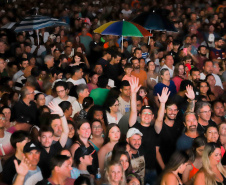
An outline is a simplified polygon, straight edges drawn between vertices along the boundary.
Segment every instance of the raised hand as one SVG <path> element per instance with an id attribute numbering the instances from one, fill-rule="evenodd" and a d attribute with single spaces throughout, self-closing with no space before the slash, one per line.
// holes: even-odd
<path id="1" fill-rule="evenodd" d="M 161 104 L 162 103 L 166 103 L 170 94 L 170 92 L 168 88 L 166 87 L 165 86 L 162 90 L 162 92 L 161 96 L 157 93 L 158 98 Z"/>
<path id="2" fill-rule="evenodd" d="M 186 95 L 188 99 L 193 100 L 195 99 L 195 94 L 192 86 L 190 85 L 186 86 L 187 93 L 186 91 L 185 95 Z"/>
<path id="3" fill-rule="evenodd" d="M 136 79 L 131 79 L 133 80 L 129 81 L 131 88 L 131 93 L 137 93 L 139 89 L 141 86 L 140 84 L 139 86 L 139 79 L 138 78 L 134 78 Z"/>
<path id="4" fill-rule="evenodd" d="M 29 159 L 24 158 L 26 157 L 24 156 L 20 164 L 19 165 L 17 160 L 14 160 L 14 162 L 17 174 L 22 176 L 26 176 L 27 172 L 28 174 L 29 168 L 31 165 L 28 160 Z"/>
<path id="5" fill-rule="evenodd" d="M 56 104 L 52 102 L 51 101 L 48 105 L 48 106 L 51 110 L 52 111 L 51 114 L 58 114 L 59 116 L 63 116 L 64 114 L 62 109 Z"/>

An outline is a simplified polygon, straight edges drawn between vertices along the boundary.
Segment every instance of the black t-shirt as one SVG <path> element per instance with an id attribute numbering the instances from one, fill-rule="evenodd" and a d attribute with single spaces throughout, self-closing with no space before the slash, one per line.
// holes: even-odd
<path id="1" fill-rule="evenodd" d="M 19 100 L 12 108 L 12 120 L 14 120 L 20 117 L 20 116 L 24 116 L 25 117 L 30 118 L 30 124 L 38 125 L 37 113 L 38 113 L 36 104 L 32 101 L 30 102 L 30 106 L 29 106 L 22 101 L 24 100 Z"/>
<path id="2" fill-rule="evenodd" d="M 209 124 L 205 126 L 204 126 L 199 123 L 198 124 L 197 130 L 199 134 L 200 135 L 204 135 L 205 132 L 207 127 L 210 125 L 213 126 L 217 126 L 215 122 L 213 122 L 210 118 L 209 123 Z"/>
<path id="3" fill-rule="evenodd" d="M 176 148 L 176 143 L 177 139 L 181 136 L 182 131 L 184 127 L 183 123 L 180 119 L 176 119 L 173 126 L 171 127 L 169 127 L 164 121 L 163 124 L 162 129 L 159 135 L 159 146 L 160 146 L 159 150 L 162 157 L 164 163 L 166 164 L 169 160 L 172 154 L 175 152 Z"/>
<path id="4" fill-rule="evenodd" d="M 142 143 L 140 149 L 144 151 L 144 155 L 146 167 L 146 169 L 152 170 L 155 169 L 156 165 L 156 146 L 158 146 L 158 142 L 157 135 L 156 133 L 153 125 L 148 126 L 150 127 L 145 127 L 143 126 L 138 122 L 137 121 L 133 127 L 136 128 L 143 134 L 142 139 Z"/>
<path id="5" fill-rule="evenodd" d="M 15 158 L 18 162 L 19 165 L 21 161 L 16 158 L 14 154 L 13 156 L 10 157 L 5 163 L 3 167 L 2 177 L 3 177 L 2 179 L 4 183 L 8 184 L 12 184 L 13 179 L 16 173 L 15 165 L 14 162 Z"/>
<path id="6" fill-rule="evenodd" d="M 40 143 L 41 152 L 40 156 L 40 160 L 38 164 L 38 165 L 40 168 L 42 172 L 43 178 L 45 179 L 49 178 L 51 173 L 50 166 L 50 159 L 55 155 L 61 150 L 62 150 L 62 147 L 59 141 L 57 141 L 57 142 L 51 145 L 49 153 L 48 154 L 46 150 L 41 145 Z"/>

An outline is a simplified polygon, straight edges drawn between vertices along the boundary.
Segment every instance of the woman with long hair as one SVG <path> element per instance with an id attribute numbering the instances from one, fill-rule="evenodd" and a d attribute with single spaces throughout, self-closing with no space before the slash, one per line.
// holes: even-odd
<path id="1" fill-rule="evenodd" d="M 112 157 L 111 161 L 113 161 L 120 162 L 122 166 L 126 176 L 130 174 L 131 172 L 132 174 L 132 167 L 130 157 L 128 152 L 124 151 L 125 152 L 118 152 L 114 155 L 112 155 Z"/>
<path id="2" fill-rule="evenodd" d="M 202 95 L 206 97 L 207 101 L 208 101 L 210 102 L 215 100 L 216 98 L 213 93 L 212 93 L 208 82 L 204 80 L 200 80 L 200 81 L 197 87 L 199 90 L 199 95 Z"/>
<path id="3" fill-rule="evenodd" d="M 91 148 L 89 149 L 94 150 L 93 146 L 90 144 L 89 139 L 89 138 L 91 134 L 91 129 L 90 124 L 87 119 L 82 119 L 78 121 L 76 125 L 75 136 L 75 143 L 71 146 L 70 150 L 72 154 L 73 158 L 74 158 L 75 151 L 81 146 L 85 146 L 87 148 Z M 93 160 L 92 164 L 93 165 L 88 167 L 88 170 L 90 173 L 95 175 L 97 171 L 98 167 L 98 159 L 96 151 L 93 155 L 92 155 L 94 160 Z"/>
<path id="4" fill-rule="evenodd" d="M 156 68 L 156 66 L 155 62 L 151 60 L 151 62 L 150 60 L 147 64 L 147 85 L 149 92 L 149 93 L 153 92 L 154 87 L 159 81 L 159 75 L 155 72 Z"/>
<path id="5" fill-rule="evenodd" d="M 192 179 L 194 176 L 199 170 L 202 166 L 202 156 L 204 149 L 204 148 L 206 144 L 206 140 L 205 138 L 200 136 L 195 139 L 194 140 L 192 145 L 191 152 L 190 162 L 185 169 L 184 173 L 182 175 L 182 181 L 187 185 L 189 185 L 193 183 L 193 179 Z"/>
<path id="6" fill-rule="evenodd" d="M 215 143 L 207 143 L 204 149 L 203 155 L 202 158 L 203 167 L 200 169 L 195 178 L 194 185 L 221 185 L 226 184 L 226 171 L 225 167 L 222 166 L 221 161 L 221 148 L 219 144 Z"/>
<path id="7" fill-rule="evenodd" d="M 163 172 L 162 173 L 160 180 L 160 185 L 182 185 L 182 181 L 179 176 L 179 174 L 183 174 L 184 171 L 188 163 L 189 157 L 185 152 L 179 151 L 181 152 L 175 152 L 171 157 Z"/>
<path id="8" fill-rule="evenodd" d="M 92 92 L 90 91 L 99 87 L 97 85 L 98 81 L 98 76 L 100 75 L 96 74 L 98 73 L 92 72 L 89 74 L 89 83 L 87 84 L 89 92 Z"/>
<path id="9" fill-rule="evenodd" d="M 116 123 L 112 123 L 108 125 L 107 130 L 104 141 L 104 145 L 101 148 L 98 153 L 99 163 L 100 173 L 101 171 L 102 177 L 104 173 L 104 169 L 107 164 L 110 160 L 111 159 L 112 151 L 115 145 L 119 140 L 121 136 L 120 130 L 118 125 Z"/>
<path id="10" fill-rule="evenodd" d="M 180 85 L 183 80 L 186 79 L 185 72 L 185 68 L 183 63 L 181 62 L 182 63 L 177 63 L 175 66 L 174 72 L 174 76 L 172 80 L 172 82 L 173 80 L 176 87 L 177 93 L 180 89 Z"/>
<path id="11" fill-rule="evenodd" d="M 107 112 L 106 110 L 106 112 L 108 123 L 115 123 L 119 124 L 118 123 L 122 117 L 123 116 L 119 111 L 119 102 L 117 98 L 112 97 L 110 98 L 106 101 Z"/>
<path id="12" fill-rule="evenodd" d="M 211 92 L 213 93 L 216 98 L 217 98 L 223 94 L 224 92 L 224 91 L 220 86 L 216 86 L 216 82 L 215 78 L 212 74 L 208 74 L 205 79 L 209 84 Z"/>
<path id="13" fill-rule="evenodd" d="M 93 146 L 97 153 L 99 151 L 103 144 L 104 143 L 103 132 L 102 124 L 101 124 L 100 120 L 93 120 L 91 123 L 91 134 L 92 132 L 91 139 L 89 141 Z"/>
<path id="14" fill-rule="evenodd" d="M 125 185 L 126 183 L 125 175 L 123 169 L 122 165 L 119 162 L 111 161 L 108 165 L 106 169 L 106 176 L 105 174 L 106 180 L 107 182 L 103 184 L 110 185 Z"/>

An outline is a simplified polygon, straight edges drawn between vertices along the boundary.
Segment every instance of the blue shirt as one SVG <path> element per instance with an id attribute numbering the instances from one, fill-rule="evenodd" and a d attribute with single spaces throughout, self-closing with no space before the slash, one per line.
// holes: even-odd
<path id="1" fill-rule="evenodd" d="M 161 97 L 162 90 L 164 87 L 168 87 L 170 92 L 171 92 L 169 96 L 171 97 L 177 93 L 176 88 L 176 87 L 173 81 L 171 79 L 170 84 L 169 86 L 168 86 L 162 83 L 161 82 L 156 84 L 154 87 L 154 93 L 153 91 L 154 96 L 157 96 L 158 93 Z"/>

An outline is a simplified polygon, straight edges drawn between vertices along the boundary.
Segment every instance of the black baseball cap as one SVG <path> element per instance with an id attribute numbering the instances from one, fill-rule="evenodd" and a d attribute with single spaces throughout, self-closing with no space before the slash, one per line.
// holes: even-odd
<path id="1" fill-rule="evenodd" d="M 86 148 L 85 146 L 80 146 L 75 152 L 74 156 L 74 160 L 79 160 L 81 156 L 82 157 L 86 155 L 91 155 L 96 151 L 91 147 Z"/>
<path id="2" fill-rule="evenodd" d="M 150 106 L 142 106 L 140 113 L 142 114 L 142 112 L 144 109 L 148 109 L 152 111 L 153 114 L 154 112 L 154 111 L 152 107 Z"/>
<path id="3" fill-rule="evenodd" d="M 26 123 L 30 124 L 30 118 L 22 115 L 20 116 L 16 119 L 16 122 L 21 123 Z"/>
<path id="4" fill-rule="evenodd" d="M 41 150 L 39 146 L 33 142 L 29 141 L 31 142 L 26 143 L 23 149 L 23 153 L 28 153 L 33 150 L 41 151 L 39 150 Z"/>

